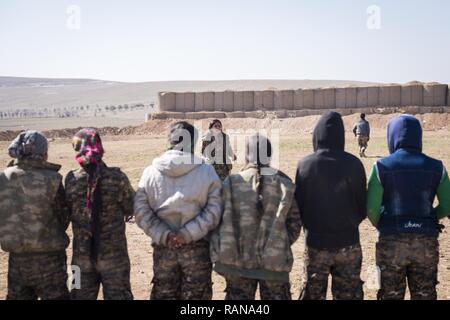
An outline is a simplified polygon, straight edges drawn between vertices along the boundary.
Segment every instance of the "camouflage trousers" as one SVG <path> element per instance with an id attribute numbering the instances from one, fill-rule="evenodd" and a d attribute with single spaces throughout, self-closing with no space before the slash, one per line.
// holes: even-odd
<path id="1" fill-rule="evenodd" d="M 150 298 L 152 300 L 211 300 L 212 296 L 212 281 L 211 277 L 212 271 L 212 264 L 210 260 L 209 247 L 209 242 L 205 240 L 201 240 L 176 249 L 169 249 L 168 247 L 157 245 L 153 245 L 154 250 L 153 255 L 153 285 Z"/>
<path id="2" fill-rule="evenodd" d="M 368 146 L 369 137 L 367 136 L 362 135 L 358 135 L 357 138 L 358 138 L 358 142 L 360 153 L 360 154 L 364 154 Z"/>
<path id="3" fill-rule="evenodd" d="M 7 300 L 36 300 L 39 298 L 43 300 L 69 300 L 69 292 L 67 286 L 67 281 L 68 277 L 67 270 L 66 253 L 64 252 L 39 254 L 17 254 L 11 253 L 9 256 L 8 279 L 8 287 Z"/>
<path id="4" fill-rule="evenodd" d="M 255 300 L 255 296 L 258 284 L 259 284 L 260 296 L 261 300 L 291 300 L 290 282 L 267 280 L 262 280 L 245 278 L 231 275 L 225 275 L 226 283 L 226 295 L 225 300 Z"/>
<path id="5" fill-rule="evenodd" d="M 326 298 L 329 274 L 331 274 L 332 278 L 332 290 L 333 299 L 338 300 L 363 300 L 363 283 L 360 276 L 362 261 L 362 251 L 360 245 L 358 244 L 339 249 L 315 249 L 308 246 L 305 253 L 305 279 L 299 300 L 325 300 Z"/>
<path id="6" fill-rule="evenodd" d="M 72 264 L 80 267 L 81 271 L 80 285 L 80 289 L 74 288 L 71 292 L 71 300 L 96 300 L 98 297 L 100 285 L 102 285 L 104 300 L 133 300 L 133 295 L 131 290 L 130 277 L 130 263 L 128 255 L 125 253 L 107 257 L 100 257 L 95 263 L 90 260 L 89 256 L 78 256 L 74 257 Z"/>
<path id="7" fill-rule="evenodd" d="M 222 181 L 226 179 L 225 178 L 229 176 L 232 169 L 232 165 L 230 164 L 213 164 L 213 166 L 217 174 Z"/>
<path id="8" fill-rule="evenodd" d="M 406 286 L 408 284 L 412 300 L 433 300 L 437 299 L 436 285 L 438 284 L 437 277 L 438 273 L 439 251 L 439 244 L 437 239 L 423 235 L 409 234 L 396 235 L 380 238 L 376 246 L 376 261 L 381 273 L 381 285 L 378 295 L 378 300 L 399 300 L 404 299 Z"/>

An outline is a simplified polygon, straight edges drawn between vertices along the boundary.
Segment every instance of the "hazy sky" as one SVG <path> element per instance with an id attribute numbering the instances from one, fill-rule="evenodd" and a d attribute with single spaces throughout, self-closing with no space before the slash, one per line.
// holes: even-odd
<path id="1" fill-rule="evenodd" d="M 318 0 L 314 1 L 290 0 L 189 0 L 106 1 L 102 0 L 0 0 L 0 75 L 38 77 L 92 78 L 123 81 L 255 79 L 334 79 L 391 82 L 404 82 L 412 80 L 450 82 L 450 0 L 344 0 Z M 379 20 L 377 10 L 366 13 L 371 4 L 381 9 Z"/>

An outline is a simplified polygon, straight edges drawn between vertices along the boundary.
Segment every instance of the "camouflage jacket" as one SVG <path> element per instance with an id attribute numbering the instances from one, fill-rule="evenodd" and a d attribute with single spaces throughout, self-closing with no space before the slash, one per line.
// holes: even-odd
<path id="1" fill-rule="evenodd" d="M 292 243 L 296 241 L 300 234 L 301 226 L 301 219 L 294 196 L 295 186 L 291 179 L 279 171 L 272 175 L 264 175 L 262 191 L 263 197 L 262 215 L 257 209 L 257 199 L 258 179 L 257 168 L 249 166 L 239 173 L 229 176 L 223 183 L 223 191 L 224 211 L 221 224 L 211 238 L 211 258 L 215 265 L 215 270 L 220 273 L 231 273 L 242 277 L 269 280 L 287 281 L 293 264 Z"/>
<path id="2" fill-rule="evenodd" d="M 98 228 L 100 229 L 99 260 L 112 260 L 119 255 L 124 255 L 128 257 L 127 245 L 125 232 L 126 228 L 125 223 L 126 217 L 130 218 L 133 214 L 133 201 L 135 193 L 127 177 L 119 168 L 109 167 L 103 164 L 100 174 L 99 182 L 102 200 L 102 207 L 99 218 L 100 222 Z M 79 265 L 84 266 L 83 261 L 89 262 L 91 246 L 90 214 L 86 207 L 87 195 L 87 174 L 83 168 L 69 172 L 65 179 L 66 195 L 67 202 L 71 210 L 71 219 L 73 231 L 73 263 Z"/>
<path id="3" fill-rule="evenodd" d="M 69 211 L 65 201 L 64 189 L 62 183 L 62 177 L 58 172 L 61 166 L 42 161 L 32 160 L 13 160 L 0 176 L 0 241 L 2 249 L 7 252 L 18 253 L 46 253 L 65 250 L 70 242 L 66 232 L 69 222 Z"/>

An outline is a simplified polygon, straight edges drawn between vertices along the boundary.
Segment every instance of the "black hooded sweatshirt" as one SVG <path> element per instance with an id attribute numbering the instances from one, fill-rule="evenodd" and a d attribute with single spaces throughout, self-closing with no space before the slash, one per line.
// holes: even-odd
<path id="1" fill-rule="evenodd" d="M 299 206 L 305 230 L 307 246 L 319 249 L 337 249 L 352 245 L 359 244 L 359 225 L 366 217 L 366 177 L 364 167 L 358 158 L 344 151 L 345 133 L 343 122 L 339 113 L 333 112 L 327 112 L 321 117 L 314 130 L 313 139 L 314 153 L 306 157 L 298 163 L 296 178 L 296 199 Z"/>

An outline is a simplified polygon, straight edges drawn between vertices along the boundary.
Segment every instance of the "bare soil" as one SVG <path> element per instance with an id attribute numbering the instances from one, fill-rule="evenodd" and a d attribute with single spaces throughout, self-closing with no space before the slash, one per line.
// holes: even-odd
<path id="1" fill-rule="evenodd" d="M 118 133 L 112 129 L 111 135 L 104 129 L 105 161 L 108 165 L 122 167 L 135 188 L 145 167 L 151 163 L 152 159 L 163 153 L 167 146 L 165 136 L 171 120 L 157 120 L 140 126 L 128 128 L 126 133 Z M 280 129 L 281 135 L 279 142 L 279 167 L 293 179 L 297 161 L 312 152 L 311 133 L 318 116 L 296 119 L 261 119 L 223 119 L 225 130 L 254 128 L 269 129 Z M 139 229 L 135 223 L 131 222 L 127 226 L 129 252 L 132 265 L 131 276 L 132 289 L 136 299 L 148 299 L 151 290 L 152 268 L 152 251 L 149 238 Z M 450 120 L 446 114 L 431 114 L 420 116 L 426 130 L 424 137 L 424 152 L 433 157 L 443 160 L 448 169 L 450 165 L 450 133 L 447 129 Z M 365 220 L 360 228 L 364 258 L 361 277 L 366 282 L 364 287 L 366 299 L 375 299 L 376 291 L 370 284 L 369 277 L 375 265 L 375 245 L 377 238 L 376 230 Z M 65 175 L 69 170 L 77 168 L 70 140 L 73 130 L 51 131 L 50 161 L 62 164 L 61 174 Z M 368 158 L 361 159 L 368 175 L 374 162 L 380 157 L 387 155 L 385 132 L 386 122 L 394 115 L 372 115 L 368 117 L 373 128 L 373 132 L 368 151 Z M 450 299 L 450 275 L 449 224 L 445 218 L 444 223 L 447 227 L 440 236 L 441 246 L 438 293 L 439 299 Z M 293 298 L 298 298 L 303 275 L 303 261 L 304 241 L 303 237 L 293 245 L 295 261 L 291 276 Z M 5 298 L 7 291 L 7 264 L 8 254 L 0 250 L 0 299 Z M 357 119 L 357 115 L 343 117 L 347 129 L 346 144 L 347 151 L 357 154 L 357 143 L 350 132 L 353 122 Z M 214 299 L 223 299 L 225 284 L 221 276 L 214 272 L 213 277 Z M 6 151 L 9 141 L 0 141 L 0 165 L 4 167 L 10 161 Z M 10 140 L 14 134 L 2 132 L 0 136 L 0 140 Z M 240 165 L 236 164 L 233 170 L 238 172 Z M 70 262 L 71 247 L 67 250 Z M 205 129 L 208 120 L 202 120 Z"/>

